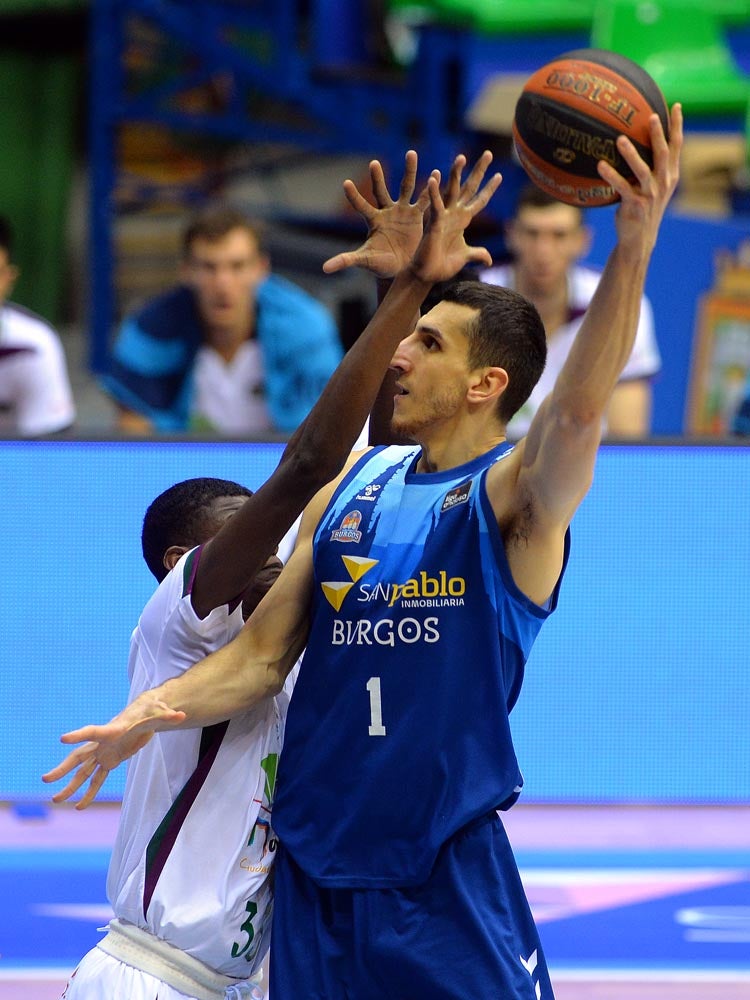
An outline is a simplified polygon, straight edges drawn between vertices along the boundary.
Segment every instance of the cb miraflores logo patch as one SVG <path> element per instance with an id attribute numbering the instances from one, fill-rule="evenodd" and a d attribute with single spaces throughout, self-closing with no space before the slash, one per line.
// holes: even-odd
<path id="1" fill-rule="evenodd" d="M 344 517 L 339 528 L 332 531 L 331 536 L 331 541 L 346 543 L 358 543 L 362 537 L 362 532 L 358 529 L 362 519 L 362 513 L 356 509 L 347 513 Z"/>

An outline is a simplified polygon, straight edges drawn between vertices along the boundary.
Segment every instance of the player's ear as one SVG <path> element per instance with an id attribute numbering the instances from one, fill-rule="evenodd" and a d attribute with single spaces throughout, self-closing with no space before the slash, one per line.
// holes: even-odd
<path id="1" fill-rule="evenodd" d="M 496 366 L 479 369 L 476 371 L 467 391 L 467 400 L 471 403 L 481 404 L 488 400 L 495 402 L 505 390 L 509 382 L 509 376 L 504 368 Z"/>
<path id="2" fill-rule="evenodd" d="M 189 549 L 185 546 L 172 545 L 166 550 L 163 557 L 163 564 L 167 569 L 171 571 L 180 559 Z"/>

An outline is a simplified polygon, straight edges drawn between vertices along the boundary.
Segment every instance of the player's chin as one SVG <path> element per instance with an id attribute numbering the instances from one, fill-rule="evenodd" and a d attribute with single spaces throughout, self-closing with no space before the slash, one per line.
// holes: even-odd
<path id="1" fill-rule="evenodd" d="M 394 412 L 390 424 L 390 428 L 393 435 L 399 438 L 414 438 L 414 436 L 422 425 L 421 422 L 416 421 L 411 417 L 404 413 L 398 413 L 394 407 Z"/>

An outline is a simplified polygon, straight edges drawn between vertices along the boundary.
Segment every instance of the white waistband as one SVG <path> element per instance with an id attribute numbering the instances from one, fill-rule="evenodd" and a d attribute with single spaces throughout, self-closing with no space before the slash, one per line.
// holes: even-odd
<path id="1" fill-rule="evenodd" d="M 115 918 L 110 922 L 107 935 L 97 945 L 107 954 L 162 981 L 197 1000 L 222 1000 L 226 997 L 258 997 L 258 993 L 253 991 L 253 986 L 262 980 L 262 972 L 248 980 L 240 980 L 220 974 L 199 960 L 143 929 Z"/>

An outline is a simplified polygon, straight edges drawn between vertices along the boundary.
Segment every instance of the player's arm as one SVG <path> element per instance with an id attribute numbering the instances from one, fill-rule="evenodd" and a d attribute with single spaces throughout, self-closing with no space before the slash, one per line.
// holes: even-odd
<path id="1" fill-rule="evenodd" d="M 311 547 L 308 543 L 297 548 L 279 578 L 234 640 L 196 664 L 183 674 L 141 694 L 107 724 L 87 726 L 64 735 L 60 740 L 68 744 L 88 741 L 73 751 L 58 765 L 43 776 L 43 782 L 52 783 L 72 773 L 69 783 L 52 798 L 56 803 L 69 799 L 90 779 L 90 785 L 76 808 L 85 808 L 95 798 L 109 771 L 141 749 L 156 732 L 173 729 L 204 727 L 242 713 L 264 699 L 278 693 L 306 644 L 312 577 Z"/>
<path id="2" fill-rule="evenodd" d="M 429 202 L 428 190 L 426 186 L 415 204 L 406 199 L 403 184 L 398 200 L 394 201 L 389 193 L 380 163 L 375 160 L 370 163 L 370 178 L 375 207 L 368 201 L 351 181 L 344 182 L 344 193 L 352 208 L 361 215 L 367 226 L 367 238 L 357 250 L 340 253 L 329 259 L 323 265 L 325 272 L 332 273 L 352 267 L 359 267 L 372 272 L 377 277 L 377 302 L 382 302 L 392 283 L 393 278 L 411 259 L 423 234 L 424 214 Z M 391 429 L 396 374 L 389 370 L 385 374 L 370 412 L 369 441 L 370 445 L 407 443 L 407 439 L 394 435 Z M 412 318 L 411 327 L 415 326 L 419 316 L 418 310 Z M 433 175 L 439 179 L 439 173 L 433 170 Z"/>
<path id="3" fill-rule="evenodd" d="M 497 173 L 483 184 L 492 154 L 484 152 L 464 181 L 461 176 L 467 160 L 459 155 L 453 163 L 444 197 L 440 192 L 437 171 L 427 180 L 426 195 L 411 206 L 417 171 L 417 153 L 408 152 L 397 212 L 413 218 L 412 208 L 421 217 L 428 203 L 431 217 L 410 257 L 391 240 L 387 267 L 400 267 L 390 287 L 370 322 L 334 372 L 314 408 L 290 440 L 274 473 L 204 548 L 192 592 L 193 607 L 202 618 L 214 608 L 239 596 L 311 498 L 340 471 L 371 409 L 398 343 L 411 332 L 415 316 L 433 284 L 452 276 L 472 259 L 486 263 L 491 259 L 486 249 L 467 246 L 463 233 L 473 218 L 485 207 L 501 182 Z"/>
<path id="4" fill-rule="evenodd" d="M 429 192 L 426 186 L 415 204 L 411 202 L 410 193 L 403 183 L 398 199 L 394 201 L 388 190 L 381 165 L 376 159 L 370 162 L 370 180 L 375 206 L 364 197 L 351 180 L 344 181 L 344 193 L 351 206 L 363 219 L 367 226 L 367 237 L 358 249 L 337 254 L 324 263 L 323 268 L 328 274 L 352 267 L 360 267 L 373 273 L 377 279 L 377 302 L 382 302 L 396 274 L 409 263 L 415 253 L 423 234 L 425 211 L 429 203 Z M 370 445 L 385 444 L 411 443 L 409 439 L 395 434 L 391 427 L 397 374 L 390 370 L 386 372 L 370 412 L 369 441 Z M 420 315 L 416 310 L 411 322 L 412 330 Z M 433 171 L 432 175 L 439 181 L 439 171 Z"/>
<path id="5" fill-rule="evenodd" d="M 488 474 L 488 486 L 499 520 L 506 530 L 506 542 L 515 582 L 536 601 L 545 600 L 554 588 L 562 562 L 565 530 L 591 483 L 603 418 L 620 375 L 633 349 L 647 268 L 665 210 L 678 181 L 683 119 L 678 104 L 671 111 L 670 139 L 667 143 L 657 114 L 650 121 L 654 166 L 651 170 L 624 135 L 618 138 L 618 149 L 636 177 L 632 184 L 603 160 L 598 165 L 599 175 L 621 195 L 616 215 L 617 241 L 574 343 L 552 391 L 537 412 L 526 438 L 519 443 L 511 468 L 515 473 L 514 483 L 509 483 L 501 462 Z M 509 550 L 507 537 L 517 540 Z"/>
<path id="6" fill-rule="evenodd" d="M 76 794 L 88 780 L 89 786 L 75 808 L 84 809 L 94 800 L 110 771 L 141 749 L 157 731 L 208 725 L 241 713 L 264 698 L 277 694 L 305 646 L 308 628 L 308 611 L 312 581 L 312 538 L 319 519 L 326 507 L 338 481 L 360 456 L 354 452 L 339 477 L 321 490 L 309 504 L 302 519 L 295 549 L 278 580 L 261 602 L 235 639 L 179 676 L 143 693 L 106 724 L 86 726 L 63 735 L 62 742 L 70 744 L 86 741 L 43 776 L 42 780 L 51 784 L 72 773 L 67 785 L 53 796 L 53 802 L 66 801 Z"/>

